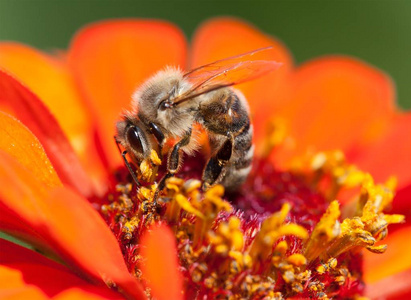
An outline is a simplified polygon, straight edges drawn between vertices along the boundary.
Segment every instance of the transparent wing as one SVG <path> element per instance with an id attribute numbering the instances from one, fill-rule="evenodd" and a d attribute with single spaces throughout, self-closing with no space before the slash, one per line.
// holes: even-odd
<path id="1" fill-rule="evenodd" d="M 235 85 L 255 79 L 278 68 L 281 64 L 275 61 L 263 60 L 255 60 L 255 54 L 265 51 L 269 51 L 272 47 L 267 47 L 224 59 L 213 62 L 194 69 L 186 73 L 184 77 L 192 83 L 194 87 L 174 100 L 173 103 L 176 104 L 193 98 L 206 93 L 222 88 Z"/>

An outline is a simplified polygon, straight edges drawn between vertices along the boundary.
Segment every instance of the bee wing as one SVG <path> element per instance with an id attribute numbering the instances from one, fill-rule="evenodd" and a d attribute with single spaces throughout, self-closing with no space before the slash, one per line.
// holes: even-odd
<path id="1" fill-rule="evenodd" d="M 193 85 L 191 89 L 173 101 L 174 104 L 180 103 L 206 93 L 222 88 L 235 85 L 255 79 L 278 68 L 281 64 L 275 61 L 261 60 L 252 60 L 254 55 L 263 51 L 269 50 L 273 47 L 269 47 L 259 49 L 236 56 L 216 61 L 212 63 L 194 69 L 184 74 L 184 78 L 188 79 Z"/>

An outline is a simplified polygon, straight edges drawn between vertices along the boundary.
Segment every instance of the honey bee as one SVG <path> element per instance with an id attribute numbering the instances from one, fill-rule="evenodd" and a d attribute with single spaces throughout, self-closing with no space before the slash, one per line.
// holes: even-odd
<path id="1" fill-rule="evenodd" d="M 182 151 L 190 153 L 198 147 L 193 136 L 193 124 L 199 124 L 204 128 L 208 135 L 211 151 L 211 155 L 203 171 L 202 178 L 202 189 L 206 190 L 216 184 L 220 183 L 228 190 L 233 190 L 246 180 L 252 166 L 254 147 L 252 143 L 253 129 L 250 119 L 249 107 L 244 96 L 231 86 L 257 78 L 277 68 L 280 64 L 274 61 L 260 60 L 252 60 L 252 56 L 258 52 L 270 50 L 271 46 L 210 63 L 187 72 L 183 72 L 179 69 L 169 67 L 159 72 L 150 78 L 134 93 L 132 103 L 132 110 L 124 113 L 121 120 L 116 123 L 117 130 L 116 143 L 124 148 L 122 155 L 125 163 L 137 184 L 140 184 L 126 157 L 127 153 L 135 164 L 139 164 L 150 157 L 153 150 L 161 154 L 167 140 L 174 139 L 179 139 L 168 152 L 166 173 L 158 183 L 157 192 L 164 188 L 166 179 L 176 174 L 180 169 L 182 162 Z"/>

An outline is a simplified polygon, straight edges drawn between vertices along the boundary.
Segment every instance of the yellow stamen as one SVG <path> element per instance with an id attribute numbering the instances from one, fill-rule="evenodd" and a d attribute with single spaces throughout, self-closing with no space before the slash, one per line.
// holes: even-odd
<path id="1" fill-rule="evenodd" d="M 127 240 L 131 239 L 134 231 L 136 229 L 140 222 L 139 218 L 136 216 L 135 216 L 125 223 L 122 229 L 122 232 L 125 233 L 123 237 Z"/>
<path id="2" fill-rule="evenodd" d="M 262 222 L 261 229 L 257 234 L 251 246 L 249 253 L 252 258 L 254 262 L 262 261 L 268 257 L 275 242 L 281 237 L 285 235 L 293 235 L 300 238 L 305 239 L 309 236 L 307 232 L 303 227 L 295 224 L 284 224 L 285 219 L 290 209 L 291 208 L 289 204 L 284 204 L 280 211 L 274 214 Z"/>
<path id="3" fill-rule="evenodd" d="M 285 121 L 278 118 L 276 118 L 269 121 L 267 128 L 267 132 L 266 137 L 264 140 L 264 144 L 262 149 L 263 149 L 261 157 L 267 157 L 272 151 L 276 147 L 284 143 L 284 142 L 287 137 L 287 129 Z"/>
<path id="4" fill-rule="evenodd" d="M 306 249 L 304 254 L 306 258 L 310 261 L 315 259 L 325 252 L 324 250 L 329 246 L 330 242 L 340 235 L 341 230 L 340 226 L 340 222 L 338 220 L 340 216 L 339 204 L 337 200 L 331 202 L 327 210 L 322 217 L 315 227 L 306 245 Z"/>

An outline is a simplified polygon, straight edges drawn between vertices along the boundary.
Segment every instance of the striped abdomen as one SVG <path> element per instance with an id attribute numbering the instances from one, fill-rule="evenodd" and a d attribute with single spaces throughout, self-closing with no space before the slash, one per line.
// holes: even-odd
<path id="1" fill-rule="evenodd" d="M 231 142 L 231 157 L 225 164 L 221 174 L 216 174 L 218 177 L 213 184 L 220 183 L 224 185 L 227 190 L 233 190 L 245 181 L 251 169 L 254 149 L 252 142 L 253 127 L 250 122 L 248 106 L 244 98 L 241 94 L 237 93 L 230 89 L 224 89 L 214 94 L 207 102 L 203 102 L 200 106 L 198 119 L 202 123 L 209 133 L 211 149 L 213 149 L 212 157 L 210 161 L 218 155 L 219 150 L 229 141 Z"/>

